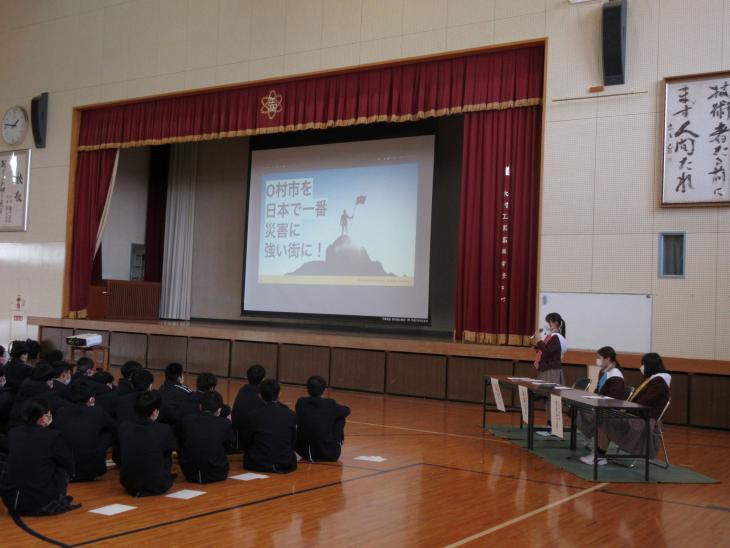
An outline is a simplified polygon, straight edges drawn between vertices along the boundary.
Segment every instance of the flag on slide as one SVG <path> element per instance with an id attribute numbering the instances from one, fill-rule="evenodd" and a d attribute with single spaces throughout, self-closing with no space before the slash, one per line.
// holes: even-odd
<path id="1" fill-rule="evenodd" d="M 366 196 L 361 196 L 363 195 L 359 196 L 358 196 L 356 200 L 356 205 L 361 204 L 365 204 L 366 198 Z"/>

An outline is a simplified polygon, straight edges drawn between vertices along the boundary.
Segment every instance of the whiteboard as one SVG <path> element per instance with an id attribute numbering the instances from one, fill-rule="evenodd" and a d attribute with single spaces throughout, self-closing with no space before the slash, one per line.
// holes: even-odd
<path id="1" fill-rule="evenodd" d="M 603 346 L 611 346 L 618 352 L 627 352 L 644 353 L 649 352 L 651 347 L 652 299 L 650 295 L 642 294 L 614 294 L 545 292 L 540 294 L 540 327 L 544 324 L 544 317 L 551 312 L 557 312 L 562 316 L 566 324 L 568 349 L 596 350 Z"/>

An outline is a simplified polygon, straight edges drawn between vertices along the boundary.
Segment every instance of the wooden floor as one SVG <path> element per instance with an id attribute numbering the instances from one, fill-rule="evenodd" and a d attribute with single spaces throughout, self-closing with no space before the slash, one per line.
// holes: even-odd
<path id="1" fill-rule="evenodd" d="M 84 545 L 127 546 L 153 543 L 159 546 L 444 546 L 448 545 L 575 546 L 727 546 L 730 530 L 730 432 L 674 427 L 667 428 L 667 439 L 673 461 L 723 481 L 713 485 L 634 485 L 591 483 L 565 473 L 509 443 L 481 432 L 480 406 L 340 391 L 330 394 L 353 409 L 340 464 L 301 464 L 295 473 L 247 482 L 233 480 L 202 486 L 177 480 L 172 491 L 188 488 L 205 491 L 205 495 L 187 501 L 160 497 L 137 499 L 127 496 L 118 483 L 118 470 L 110 470 L 104 478 L 92 483 L 72 484 L 69 491 L 84 507 L 66 515 L 25 519 L 16 525 L 4 510 L 0 514 L 0 546 Z M 138 509 L 112 517 L 89 514 L 88 510 L 112 503 L 130 504 Z M 300 387 L 284 386 L 281 400 L 291 405 L 304 392 Z M 229 402 L 234 398 L 241 381 L 222 381 L 219 387 Z M 360 455 L 378 455 L 388 459 L 382 463 L 353 460 Z M 232 457 L 231 476 L 241 472 L 241 456 Z"/>

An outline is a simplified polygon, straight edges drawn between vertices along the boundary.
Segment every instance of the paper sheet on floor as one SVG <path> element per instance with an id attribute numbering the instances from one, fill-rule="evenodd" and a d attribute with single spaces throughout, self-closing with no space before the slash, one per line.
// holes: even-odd
<path id="1" fill-rule="evenodd" d="M 267 475 L 254 473 L 248 472 L 250 473 L 243 473 L 238 475 L 232 476 L 228 479 L 232 479 L 244 481 L 249 481 L 259 479 L 266 479 L 270 476 Z"/>
<path id="2" fill-rule="evenodd" d="M 379 456 L 359 456 L 354 458 L 354 460 L 366 461 L 373 462 L 383 462 L 387 460 L 386 458 Z"/>
<path id="3" fill-rule="evenodd" d="M 122 504 L 112 504 L 106 506 L 90 510 L 89 509 L 89 513 L 93 513 L 107 516 L 111 516 L 128 511 L 136 509 L 136 507 Z"/>
<path id="4" fill-rule="evenodd" d="M 205 492 L 201 491 L 186 489 L 184 489 L 179 491 L 166 495 L 167 498 L 173 498 L 177 499 L 188 500 L 201 495 L 205 495 Z"/>

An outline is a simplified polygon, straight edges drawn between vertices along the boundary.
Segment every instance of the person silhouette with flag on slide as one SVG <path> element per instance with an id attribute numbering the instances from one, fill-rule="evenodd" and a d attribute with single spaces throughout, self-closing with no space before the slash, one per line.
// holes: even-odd
<path id="1" fill-rule="evenodd" d="M 348 226 L 348 220 L 354 220 L 354 214 L 355 210 L 359 204 L 365 204 L 366 196 L 361 195 L 357 197 L 353 210 L 353 215 L 351 216 L 348 215 L 346 210 L 344 209 L 340 219 L 341 233 L 343 235 L 349 233 Z"/>

